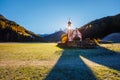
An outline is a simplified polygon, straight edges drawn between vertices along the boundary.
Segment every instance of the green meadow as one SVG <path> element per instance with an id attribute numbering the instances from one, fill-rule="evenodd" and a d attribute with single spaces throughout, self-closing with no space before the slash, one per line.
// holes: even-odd
<path id="1" fill-rule="evenodd" d="M 0 80 L 120 80 L 120 44 L 101 44 L 94 49 L 80 49 L 76 48 L 72 49 L 66 48 L 65 49 L 57 47 L 57 44 L 55 43 L 0 43 Z"/>

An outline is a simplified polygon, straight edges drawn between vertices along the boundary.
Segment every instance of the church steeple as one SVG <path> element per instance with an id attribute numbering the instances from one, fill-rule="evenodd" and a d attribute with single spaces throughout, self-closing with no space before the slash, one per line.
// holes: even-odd
<path id="1" fill-rule="evenodd" d="M 73 40 L 71 38 L 72 29 L 71 26 L 72 28 L 71 24 L 72 24 L 69 18 L 68 25 L 68 41 L 69 41 Z"/>
<path id="2" fill-rule="evenodd" d="M 71 27 L 71 23 L 72 24 L 70 20 L 70 18 L 68 22 L 68 27 Z"/>
<path id="3" fill-rule="evenodd" d="M 71 30 L 72 26 L 72 24 L 69 18 L 68 25 L 68 30 Z"/>

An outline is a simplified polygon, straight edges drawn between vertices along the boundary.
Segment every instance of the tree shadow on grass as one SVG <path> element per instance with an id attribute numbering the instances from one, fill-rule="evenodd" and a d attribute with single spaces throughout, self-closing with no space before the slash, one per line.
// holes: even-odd
<path id="1" fill-rule="evenodd" d="M 61 56 L 55 65 L 50 72 L 46 77 L 45 80 L 97 80 L 97 79 L 93 72 L 84 62 L 80 57 L 81 56 L 91 61 L 96 63 L 107 67 L 113 69 L 120 71 L 120 53 L 118 52 L 113 51 L 108 49 L 104 47 L 98 46 L 97 48 L 93 49 L 64 49 L 64 51 L 63 51 Z"/>
<path id="2" fill-rule="evenodd" d="M 80 57 L 80 53 L 76 52 L 75 48 L 74 50 L 72 49 L 64 49 L 64 52 L 63 50 L 62 54 L 57 62 L 53 68 L 50 72 L 46 77 L 45 80 L 96 80 L 96 77 L 95 76 L 88 66 L 84 63 Z"/>
<path id="3" fill-rule="evenodd" d="M 87 51 L 88 50 L 83 50 L 80 55 L 91 61 L 101 65 L 103 65 L 107 67 L 115 70 L 120 71 L 120 52 L 116 52 L 114 51 L 101 46 L 97 46 L 99 47 L 95 50 L 94 49 L 90 49 Z"/>

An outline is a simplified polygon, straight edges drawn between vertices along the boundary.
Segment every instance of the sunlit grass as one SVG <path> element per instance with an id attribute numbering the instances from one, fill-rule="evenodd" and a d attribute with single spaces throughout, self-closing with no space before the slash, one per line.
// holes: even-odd
<path id="1" fill-rule="evenodd" d="M 3 67 L 5 68 L 1 67 L 0 68 L 0 80 L 43 80 L 46 76 L 48 73 L 50 69 L 50 67 L 46 67 L 42 66 L 38 67 L 34 67 L 30 66 L 26 67 L 21 66 L 19 67 Z"/>
<path id="2" fill-rule="evenodd" d="M 110 44 L 103 44 L 99 45 L 102 46 L 108 49 L 113 51 L 118 52 L 120 53 L 120 43 L 113 43 L 115 44 L 112 43 Z"/>
<path id="3" fill-rule="evenodd" d="M 54 66 L 61 57 L 62 55 L 62 63 L 63 67 L 57 68 L 56 71 L 57 72 L 54 76 L 57 78 L 64 79 L 70 78 L 74 80 L 78 80 L 78 78 L 84 79 L 87 80 L 92 80 L 88 78 L 93 78 L 85 71 L 89 70 L 86 68 L 89 67 L 90 71 L 92 71 L 97 79 L 100 80 L 119 80 L 120 76 L 120 72 L 118 69 L 120 66 L 120 62 L 117 60 L 120 60 L 120 56 L 117 54 L 120 54 L 120 44 L 103 44 L 99 45 L 102 47 L 98 47 L 94 49 L 62 49 L 56 46 L 56 43 L 0 43 L 0 80 L 44 80 L 51 72 L 53 68 L 54 70 Z M 87 67 L 84 67 L 83 64 L 84 63 Z M 82 61 L 78 61 L 79 58 Z M 58 73 L 61 72 L 62 74 L 62 75 Z M 76 63 L 80 62 L 80 64 L 79 64 Z M 75 73 L 79 72 L 78 73 L 78 74 Z M 66 74 L 70 73 L 69 74 L 69 75 Z M 78 65 L 77 67 L 76 64 Z"/>
<path id="4" fill-rule="evenodd" d="M 41 44 L 37 43 L 38 44 L 27 43 L 23 44 L 25 43 L 18 43 L 20 44 L 15 43 L 13 44 L 0 44 L 0 60 L 45 60 L 56 59 L 56 57 L 60 56 L 56 54 L 55 53 L 55 52 L 61 50 L 61 49 L 55 46 L 57 45 L 53 43 L 49 44 L 39 43 Z"/>

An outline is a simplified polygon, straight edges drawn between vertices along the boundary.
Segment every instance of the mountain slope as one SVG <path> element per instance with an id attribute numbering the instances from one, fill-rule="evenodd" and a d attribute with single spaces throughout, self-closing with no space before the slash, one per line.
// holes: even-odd
<path id="1" fill-rule="evenodd" d="M 112 41 L 118 43 L 120 43 L 120 33 L 114 33 L 107 35 L 104 39 L 103 37 L 103 41 Z"/>
<path id="2" fill-rule="evenodd" d="M 65 33 L 66 32 L 59 30 L 61 31 L 58 31 L 54 33 L 44 36 L 45 41 L 50 42 L 57 42 L 61 40 L 61 35 Z"/>
<path id="3" fill-rule="evenodd" d="M 0 15 L 0 42 L 29 42 L 36 41 L 34 42 L 39 41 L 44 41 L 43 38 L 38 35 L 37 35 L 30 31 L 21 26 L 15 22 L 10 20 L 6 19 L 4 16 Z"/>
<path id="4" fill-rule="evenodd" d="M 110 16 L 99 19 L 96 20 L 89 23 L 85 25 L 80 28 L 79 29 L 83 36 L 83 39 L 88 38 L 102 38 L 108 35 L 109 34 L 117 32 L 120 32 L 120 14 L 119 14 L 115 16 Z"/>

